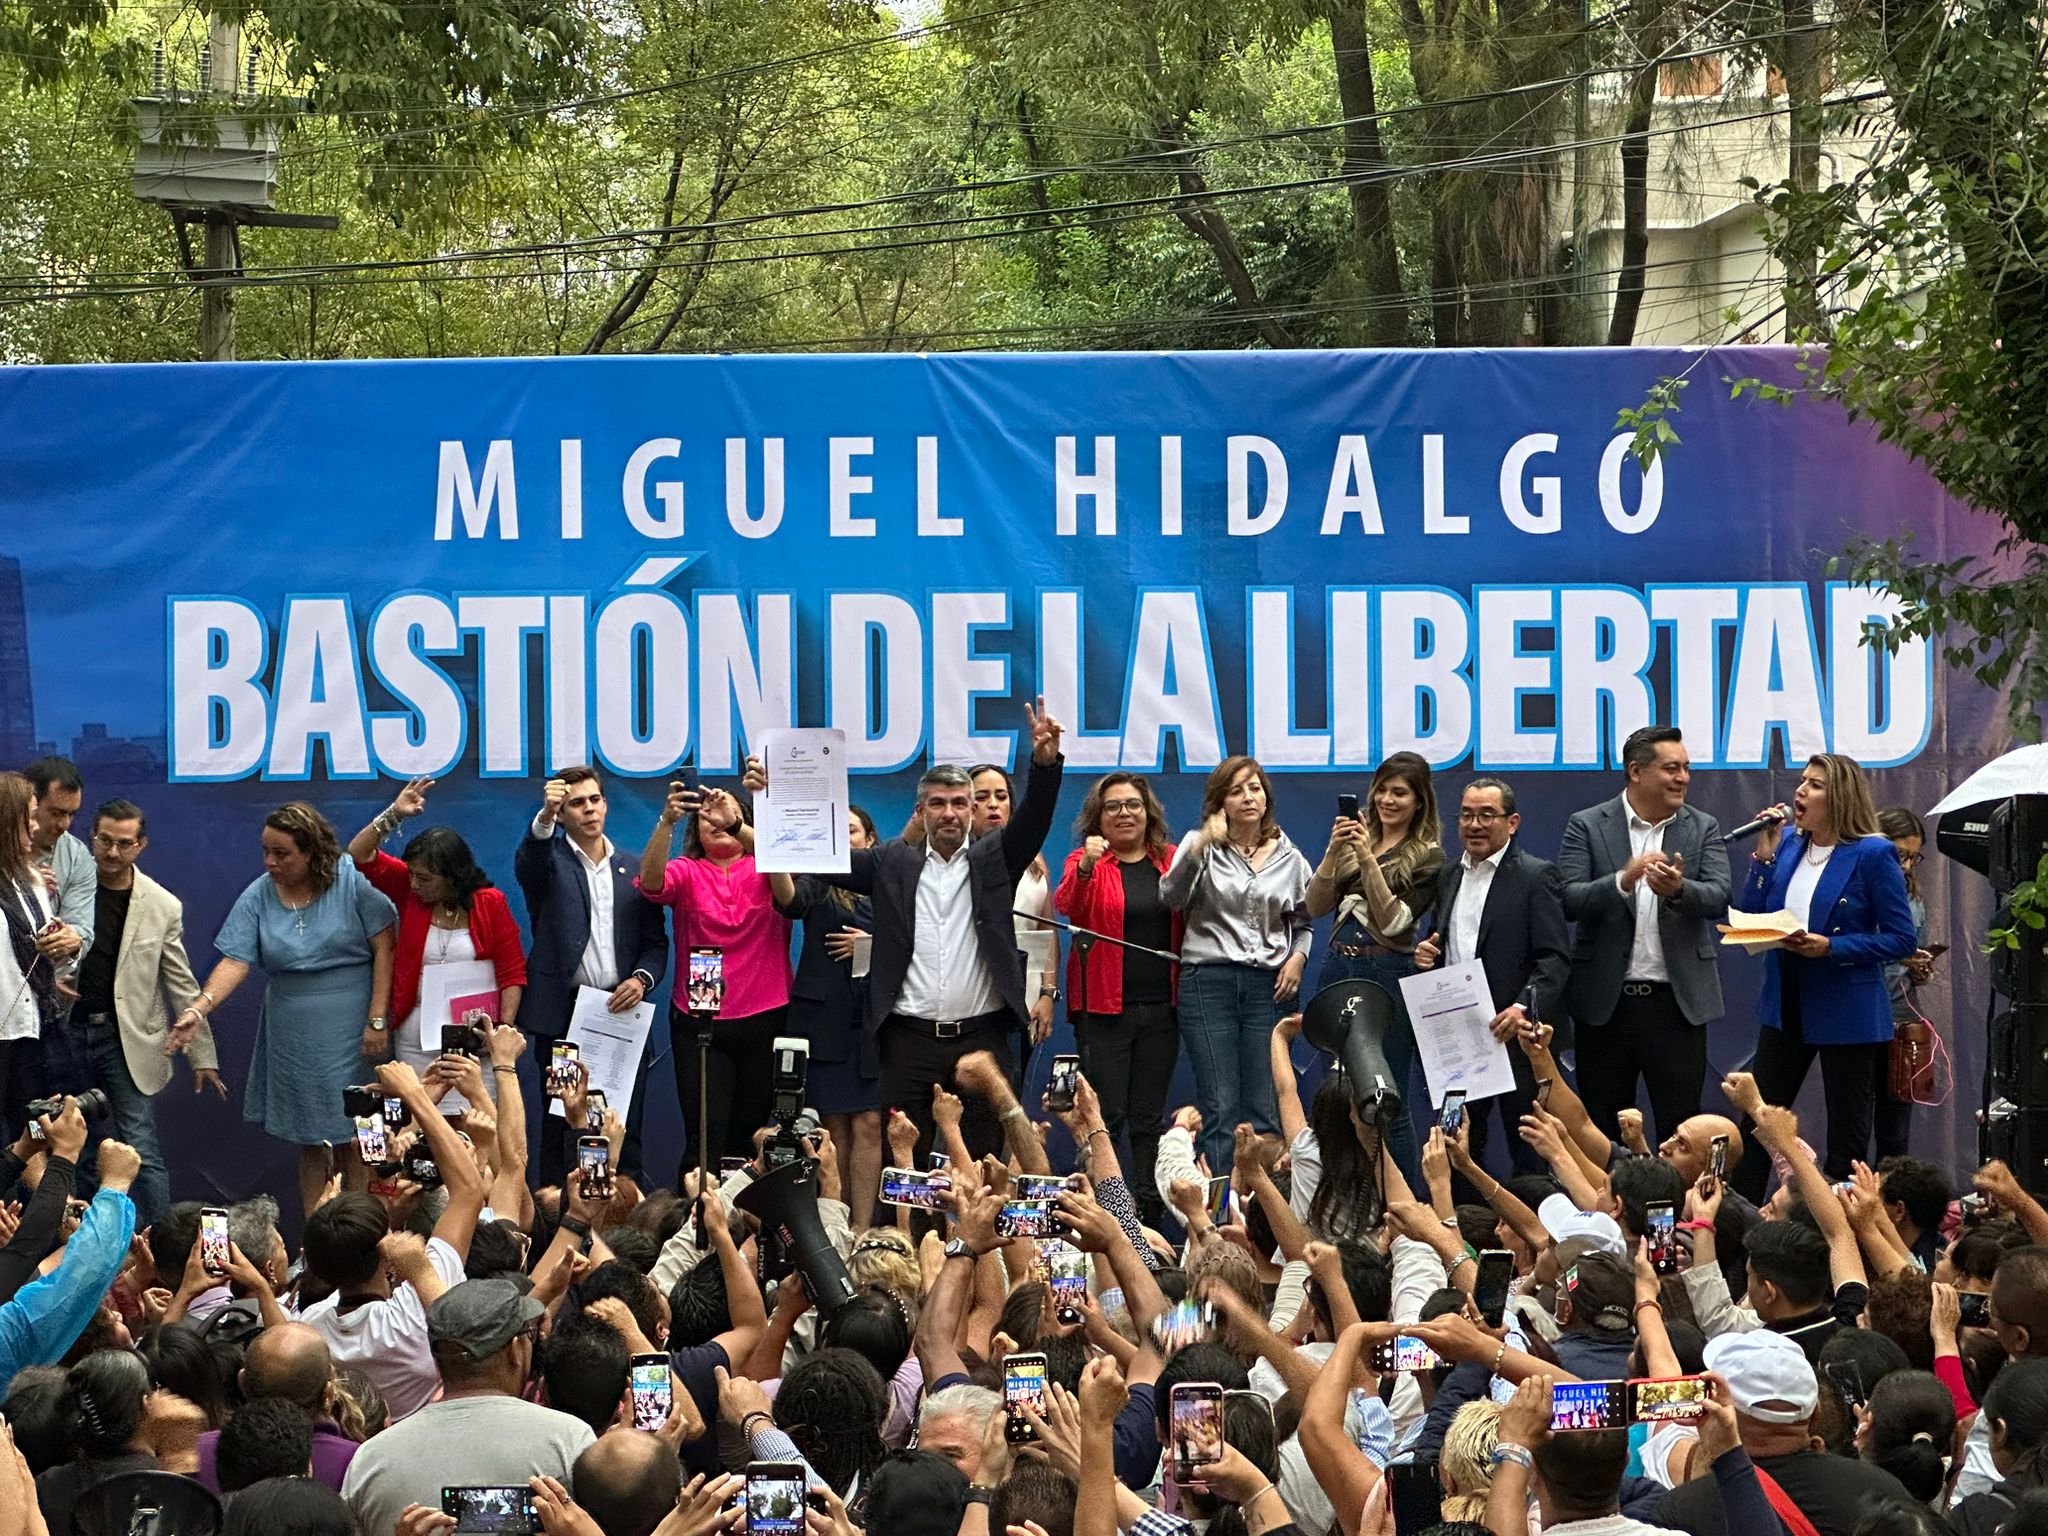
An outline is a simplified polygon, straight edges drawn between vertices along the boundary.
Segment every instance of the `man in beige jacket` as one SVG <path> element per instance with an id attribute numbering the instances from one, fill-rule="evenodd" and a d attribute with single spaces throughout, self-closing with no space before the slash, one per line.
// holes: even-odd
<path id="1" fill-rule="evenodd" d="M 144 1164 L 132 1190 L 139 1230 L 164 1214 L 170 1203 L 169 1181 L 155 1122 L 154 1098 L 171 1080 L 173 1055 L 187 1052 L 193 1069 L 195 1093 L 209 1087 L 226 1100 L 210 1027 L 203 1022 L 183 1036 L 172 1036 L 169 1022 L 201 996 L 184 946 L 182 901 L 136 867 L 148 843 L 143 812 L 130 801 L 112 799 L 96 811 L 91 842 L 98 873 L 92 945 L 79 959 L 78 996 L 70 1021 L 76 1048 L 91 1064 L 96 1085 L 109 1097 L 111 1122 L 105 1132 L 136 1147 Z"/>

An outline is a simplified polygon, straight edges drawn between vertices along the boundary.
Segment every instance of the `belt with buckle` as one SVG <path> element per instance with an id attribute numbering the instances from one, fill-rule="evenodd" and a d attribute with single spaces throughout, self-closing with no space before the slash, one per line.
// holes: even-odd
<path id="1" fill-rule="evenodd" d="M 1629 980 L 1622 984 L 1621 992 L 1623 996 L 1639 998 L 1651 997 L 1661 992 L 1668 992 L 1672 989 L 1669 982 Z"/>
<path id="2" fill-rule="evenodd" d="M 1405 958 L 1410 952 L 1379 944 L 1349 944 L 1333 940 L 1329 946 L 1334 953 L 1351 958 L 1378 957 Z"/>
<path id="3" fill-rule="evenodd" d="M 959 1019 L 936 1020 L 900 1013 L 892 1014 L 893 1018 L 941 1040 L 958 1039 L 967 1029 L 1004 1017 L 1005 1010 L 999 1008 L 983 1014 Z"/>
<path id="4" fill-rule="evenodd" d="M 72 1020 L 73 1024 L 89 1025 L 115 1025 L 119 1022 L 114 1014 L 97 1012 L 93 1013 L 73 1013 Z"/>

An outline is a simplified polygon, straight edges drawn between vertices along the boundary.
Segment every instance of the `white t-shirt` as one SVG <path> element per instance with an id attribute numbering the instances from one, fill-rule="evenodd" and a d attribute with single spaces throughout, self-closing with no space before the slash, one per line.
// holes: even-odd
<path id="1" fill-rule="evenodd" d="M 411 1284 L 401 1284 L 388 1300 L 369 1302 L 342 1312 L 336 1295 L 325 1298 L 302 1311 L 300 1320 L 322 1333 L 336 1370 L 352 1367 L 361 1370 L 385 1398 L 393 1424 L 424 1407 L 441 1389 L 441 1378 L 432 1358 L 424 1306 Z M 449 1244 L 437 1237 L 426 1243 L 427 1258 L 444 1285 L 451 1287 L 467 1279 L 463 1261 Z"/>
<path id="2" fill-rule="evenodd" d="M 1819 851 L 1822 856 L 1816 862 L 1812 856 L 1815 850 L 1809 849 L 1800 855 L 1787 889 L 1786 908 L 1798 918 L 1803 929 L 1810 927 L 1812 896 L 1835 848 L 1831 845 Z"/>

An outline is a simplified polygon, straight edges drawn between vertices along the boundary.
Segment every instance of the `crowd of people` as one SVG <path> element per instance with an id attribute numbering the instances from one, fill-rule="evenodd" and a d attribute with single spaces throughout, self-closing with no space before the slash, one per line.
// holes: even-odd
<path id="1" fill-rule="evenodd" d="M 898 837 L 854 811 L 847 874 L 791 877 L 755 868 L 751 800 L 770 788 L 755 761 L 735 787 L 673 787 L 638 858 L 609 841 L 603 779 L 587 767 L 557 773 L 512 858 L 526 926 L 456 830 L 433 826 L 384 851 L 434 789 L 418 779 L 347 843 L 310 804 L 280 806 L 262 827 L 264 871 L 233 904 L 203 982 L 189 960 L 178 899 L 142 872 L 147 818 L 126 800 L 98 806 L 87 843 L 68 832 L 85 787 L 61 759 L 0 776 L 0 1197 L 1 1531 L 398 1535 L 522 1528 L 577 1535 L 1193 1536 L 1631 1536 L 1642 1530 L 1816 1536 L 2048 1533 L 2048 1212 L 1997 1162 L 1966 1181 L 1909 1155 L 1887 1056 L 1933 966 L 1914 880 L 1919 822 L 1877 807 L 1855 762 L 1818 755 L 1736 879 L 1673 729 L 1635 733 L 1617 798 L 1572 817 L 1555 862 L 1525 848 L 1511 785 L 1485 776 L 1463 786 L 1448 849 L 1428 764 L 1398 754 L 1338 816 L 1316 863 L 1280 830 L 1266 772 L 1235 757 L 1210 776 L 1198 824 L 1176 841 L 1145 778 L 1111 772 L 1089 788 L 1066 860 L 1044 861 L 1061 779 L 1060 724 L 1035 710 L 1022 796 L 999 768 L 932 768 Z M 152 1106 L 183 1056 L 197 1090 L 229 1096 L 209 1017 L 259 970 L 263 1007 L 242 1112 L 300 1151 L 297 1246 L 273 1196 L 176 1201 Z M 583 987 L 624 1013 L 669 979 L 684 990 L 668 1021 L 688 1148 L 642 1148 L 645 1081 L 602 1105 L 581 1065 L 544 1076 Z M 1419 969 L 1482 963 L 1516 1088 L 1462 1108 L 1433 1101 L 1397 983 Z M 1708 1103 L 1704 1026 L 1722 1012 L 1715 925 L 1730 909 L 1795 918 L 1764 965 L 1756 1058 Z M 1384 1054 L 1406 1108 L 1375 1118 L 1342 1067 L 1309 1060 L 1303 1014 L 1336 981 L 1386 989 Z M 1081 1057 L 1072 1093 L 1023 1102 L 1023 1066 L 1065 999 Z M 775 1038 L 809 1039 L 808 1115 L 778 1114 Z M 445 965 L 495 980 L 467 1038 L 449 1028 Z M 1105 936 L 1034 969 L 1019 950 L 1055 916 Z M 886 1165 L 940 1174 L 917 1205 L 878 1200 Z M 1827 1120 L 1805 1139 L 1791 1105 L 1818 1059 Z M 1168 1102 L 1183 1047 L 1196 1102 Z M 375 1156 L 352 1095 L 378 1105 Z"/>

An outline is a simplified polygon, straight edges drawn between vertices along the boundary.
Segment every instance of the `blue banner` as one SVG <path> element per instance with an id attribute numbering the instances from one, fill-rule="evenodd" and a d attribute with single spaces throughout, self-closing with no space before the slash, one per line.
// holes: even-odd
<path id="1" fill-rule="evenodd" d="M 231 897 L 257 872 L 256 823 L 279 800 L 314 798 L 347 837 L 410 775 L 440 777 L 431 818 L 462 829 L 501 884 L 545 770 L 592 760 L 624 782 L 614 786 L 613 837 L 635 847 L 672 770 L 730 778 L 764 729 L 795 723 L 847 730 L 861 799 L 885 828 L 901 824 L 917 768 L 931 761 L 1023 762 L 1023 701 L 1039 694 L 1067 727 L 1067 800 L 1048 857 L 1057 865 L 1087 781 L 1112 765 L 1155 773 L 1177 828 L 1193 817 L 1205 771 L 1240 750 L 1281 774 L 1278 813 L 1314 858 L 1339 790 L 1357 791 L 1387 752 L 1416 749 L 1450 777 L 1497 771 L 1516 780 L 1528 846 L 1550 857 L 1568 812 L 1617 793 L 1619 741 L 1652 719 L 1684 729 L 1699 803 L 1730 823 L 1786 792 L 1809 752 L 1846 751 L 1875 770 L 1882 801 L 1924 808 L 2005 740 L 1999 701 L 1939 669 L 1925 644 L 1890 653 L 1860 643 L 1891 600 L 1823 578 L 1823 560 L 1855 534 L 1913 533 L 1931 559 L 1989 549 L 1994 528 L 1828 406 L 1731 400 L 1729 379 L 1795 380 L 1786 350 L 572 359 L 0 369 L 0 761 L 18 764 L 47 744 L 81 762 L 91 803 L 122 793 L 150 814 L 149 869 L 186 898 L 197 964 Z M 1675 446 L 1645 475 L 1616 416 L 1671 374 L 1692 379 Z M 1971 986 L 1982 893 L 1929 864 L 1930 902 Z M 1713 1059 L 1726 1068 L 1748 1053 L 1755 965 L 1735 959 Z M 252 1178 L 252 1133 L 209 1128 L 207 1174 L 232 1193 Z M 254 1016 L 245 997 L 223 1017 L 223 1066 L 242 1069 Z M 1921 1138 L 1951 1152 L 1964 1135 L 1960 1104 Z M 1980 1031 L 1966 1008 L 1957 1075 L 1972 1083 Z M 664 1076 L 650 1135 L 676 1133 Z"/>

